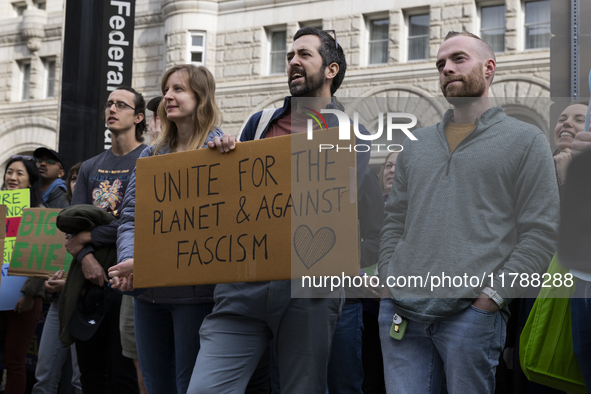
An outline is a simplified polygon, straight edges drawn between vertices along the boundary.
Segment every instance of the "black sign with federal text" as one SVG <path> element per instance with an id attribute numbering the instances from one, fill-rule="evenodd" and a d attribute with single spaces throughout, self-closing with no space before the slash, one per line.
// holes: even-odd
<path id="1" fill-rule="evenodd" d="M 62 81 L 60 113 L 59 151 L 64 159 L 66 169 L 77 162 L 86 160 L 110 147 L 110 137 L 105 125 L 103 105 L 111 91 L 118 85 L 131 85 L 132 72 L 135 0 L 86 0 L 82 1 L 68 0 L 66 4 L 62 66 Z"/>
<path id="2" fill-rule="evenodd" d="M 126 1 L 110 0 L 104 0 L 103 17 L 100 81 L 100 101 L 101 105 L 106 102 L 110 93 L 121 85 L 131 86 L 132 78 L 134 26 L 135 0 Z M 97 153 L 110 148 L 111 144 L 110 134 L 104 121 L 98 124 L 97 139 Z"/>

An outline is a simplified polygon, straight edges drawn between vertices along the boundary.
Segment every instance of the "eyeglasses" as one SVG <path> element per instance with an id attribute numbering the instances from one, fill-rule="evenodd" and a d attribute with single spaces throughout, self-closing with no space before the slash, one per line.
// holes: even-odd
<path id="1" fill-rule="evenodd" d="M 45 158 L 34 158 L 35 162 L 40 164 L 44 162 L 45 162 L 50 165 L 53 165 L 59 163 L 57 160 L 49 158 L 43 159 Z"/>
<path id="2" fill-rule="evenodd" d="M 337 41 L 336 30 L 322 30 L 322 31 L 327 33 L 332 32 L 333 36 L 334 34 L 335 46 L 337 50 L 339 47 Z"/>
<path id="3" fill-rule="evenodd" d="M 23 160 L 32 161 L 36 159 L 32 156 L 24 155 L 14 155 L 10 158 L 13 159 L 19 159 Z"/>
<path id="4" fill-rule="evenodd" d="M 123 110 L 127 107 L 135 111 L 135 108 L 129 105 L 122 101 L 117 102 L 111 101 L 106 101 L 104 105 L 105 110 L 107 110 L 111 108 L 114 104 L 116 106 L 117 110 Z"/>

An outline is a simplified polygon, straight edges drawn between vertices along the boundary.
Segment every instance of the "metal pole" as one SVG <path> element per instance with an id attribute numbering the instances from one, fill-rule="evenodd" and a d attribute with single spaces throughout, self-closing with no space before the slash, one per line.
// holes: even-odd
<path id="1" fill-rule="evenodd" d="M 571 55 L 570 57 L 571 73 L 570 71 L 571 79 L 571 100 L 575 101 L 578 97 L 579 93 L 579 16 L 580 12 L 579 5 L 579 0 L 570 0 L 571 6 L 571 46 L 570 51 Z"/>

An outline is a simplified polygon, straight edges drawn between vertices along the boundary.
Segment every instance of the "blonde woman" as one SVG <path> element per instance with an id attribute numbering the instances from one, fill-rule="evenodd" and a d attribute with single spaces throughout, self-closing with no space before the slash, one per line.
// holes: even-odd
<path id="1" fill-rule="evenodd" d="M 216 286 L 187 286 L 149 289 L 137 296 L 134 304 L 135 330 L 139 361 L 147 393 L 185 393 L 187 389 L 199 348 L 199 329 L 204 318 L 213 308 L 213 291 Z M 221 115 L 215 101 L 215 80 L 206 67 L 190 65 L 178 65 L 168 70 L 163 76 L 161 86 L 163 97 L 157 110 L 161 122 L 162 132 L 154 144 L 146 149 L 140 157 L 145 157 L 179 152 L 206 147 L 208 143 L 214 145 L 214 138 L 219 143 L 223 135 L 220 129 Z M 133 278 L 135 197 L 135 171 L 124 198 L 117 244 L 119 264 L 108 269 L 113 287 L 128 290 L 132 289 Z"/>

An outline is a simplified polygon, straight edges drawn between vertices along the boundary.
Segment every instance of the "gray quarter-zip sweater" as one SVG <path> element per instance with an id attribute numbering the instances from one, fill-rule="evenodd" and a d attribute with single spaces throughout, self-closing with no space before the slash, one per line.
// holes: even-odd
<path id="1" fill-rule="evenodd" d="M 476 121 L 476 127 L 451 154 L 444 128 L 454 115 L 452 110 L 447 111 L 441 123 L 415 131 L 416 141 L 406 140 L 398 157 L 393 187 L 385 207 L 386 217 L 381 234 L 379 269 L 381 283 L 389 288 L 397 313 L 412 320 L 432 324 L 467 309 L 485 286 L 491 286 L 508 302 L 523 292 L 521 277 L 514 281 L 515 273 L 529 275 L 544 272 L 556 248 L 559 213 L 559 198 L 551 152 L 544 134 L 536 127 L 507 116 L 499 106 L 488 110 Z M 406 276 L 406 287 L 396 286 L 388 276 Z M 420 276 L 423 288 L 407 279 L 412 276 Z M 451 278 L 445 280 L 445 287 L 433 287 L 445 275 Z M 508 309 L 500 311 L 508 319 Z M 463 277 L 458 288 L 459 280 L 455 276 Z"/>

